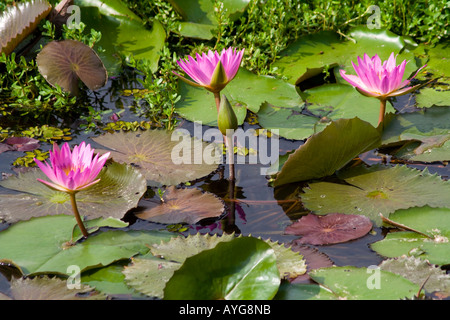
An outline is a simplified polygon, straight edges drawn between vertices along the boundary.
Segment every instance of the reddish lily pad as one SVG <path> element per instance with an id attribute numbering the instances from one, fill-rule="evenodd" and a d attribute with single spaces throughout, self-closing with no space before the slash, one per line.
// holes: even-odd
<path id="1" fill-rule="evenodd" d="M 161 202 L 157 203 L 146 200 L 143 200 L 139 203 L 144 206 L 141 210 L 136 213 L 137 217 L 154 222 L 169 224 L 182 223 L 194 224 L 203 219 L 220 216 L 224 210 L 224 203 L 212 193 L 203 192 L 197 189 L 178 189 L 171 185 L 166 191 Z"/>
<path id="2" fill-rule="evenodd" d="M 61 41 L 54 41 L 47 44 L 37 56 L 36 61 L 40 72 L 49 83 L 54 86 L 59 85 L 62 89 L 76 95 L 78 92 L 78 81 L 81 80 L 89 89 L 94 91 L 102 87 L 106 84 L 108 77 L 107 72 L 101 60 L 92 48 L 80 42 L 73 40 L 65 40 Z"/>
<path id="3" fill-rule="evenodd" d="M 287 227 L 284 231 L 288 234 L 299 235 L 303 237 L 295 242 L 304 244 L 324 245 L 344 242 L 359 238 L 368 233 L 372 228 L 372 222 L 368 217 L 359 215 L 353 215 L 337 213 L 333 213 L 323 216 L 318 216 L 314 214 L 309 214 L 303 217 L 298 221 Z"/>
<path id="4" fill-rule="evenodd" d="M 6 139 L 3 143 L 0 143 L 0 153 L 7 151 L 31 151 L 36 149 L 40 146 L 39 141 L 39 140 L 33 138 L 23 137 L 11 137 Z"/>

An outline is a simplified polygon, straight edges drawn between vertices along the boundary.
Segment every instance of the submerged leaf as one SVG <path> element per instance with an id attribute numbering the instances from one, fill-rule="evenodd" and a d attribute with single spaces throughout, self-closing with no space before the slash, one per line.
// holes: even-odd
<path id="1" fill-rule="evenodd" d="M 107 72 L 101 60 L 93 49 L 79 41 L 71 40 L 65 40 L 61 41 L 53 41 L 47 44 L 36 57 L 36 62 L 40 72 L 49 83 L 54 86 L 58 85 L 64 90 L 76 95 L 78 92 L 78 81 L 81 80 L 90 90 L 94 91 L 102 87 L 106 84 L 108 77 Z"/>
<path id="2" fill-rule="evenodd" d="M 18 44 L 34 31 L 42 19 L 44 19 L 50 12 L 52 8 L 48 1 L 44 0 L 28 0 L 30 1 L 20 2 L 12 6 L 8 6 L 6 10 L 0 14 L 0 54 L 4 52 L 7 56 L 16 48 Z"/>
<path id="3" fill-rule="evenodd" d="M 141 201 L 140 204 L 141 205 L 135 213 L 138 218 L 160 223 L 169 224 L 181 223 L 194 224 L 203 219 L 220 216 L 224 210 L 224 205 L 222 201 L 212 193 L 202 192 L 197 189 L 177 189 L 171 185 L 164 193 L 162 202 L 158 203 L 147 201 Z"/>
<path id="4" fill-rule="evenodd" d="M 372 223 L 369 218 L 359 215 L 350 215 L 337 213 L 334 213 L 323 216 L 318 216 L 313 214 L 309 214 L 303 217 L 298 221 L 289 226 L 285 229 L 285 233 L 302 236 L 302 238 L 295 241 L 302 244 L 321 245 L 331 244 L 344 242 L 359 238 L 368 233 L 372 228 Z"/>

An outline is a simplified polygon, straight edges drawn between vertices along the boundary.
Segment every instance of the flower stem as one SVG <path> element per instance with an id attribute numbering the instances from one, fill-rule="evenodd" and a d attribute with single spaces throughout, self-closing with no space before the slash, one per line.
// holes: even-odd
<path id="1" fill-rule="evenodd" d="M 379 125 L 383 122 L 386 108 L 386 101 L 388 100 L 384 99 L 380 99 L 380 109 L 378 125 Z"/>
<path id="2" fill-rule="evenodd" d="M 75 195 L 77 193 L 73 192 L 69 192 L 70 197 L 73 210 L 77 223 L 84 237 L 87 238 L 89 234 L 88 233 L 84 225 L 80 215 L 78 209 L 76 202 Z"/>
<path id="3" fill-rule="evenodd" d="M 220 105 L 220 92 L 214 92 L 214 96 L 216 105 L 217 113 L 219 113 Z"/>
<path id="4" fill-rule="evenodd" d="M 235 177 L 234 170 L 235 172 L 234 165 L 234 152 L 233 148 L 232 137 L 228 137 L 228 135 L 223 135 L 224 146 L 226 147 L 227 153 L 227 157 L 229 165 L 229 180 L 234 181 Z M 215 104 L 216 102 L 217 113 L 219 113 L 221 99 L 220 96 L 220 92 L 214 92 Z"/>

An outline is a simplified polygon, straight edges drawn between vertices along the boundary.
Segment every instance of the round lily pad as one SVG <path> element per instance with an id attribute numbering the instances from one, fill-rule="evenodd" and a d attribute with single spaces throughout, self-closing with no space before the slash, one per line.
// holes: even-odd
<path id="1" fill-rule="evenodd" d="M 147 185 L 144 178 L 139 172 L 129 165 L 112 162 L 104 167 L 98 177 L 101 181 L 87 189 L 81 191 L 76 194 L 77 205 L 81 215 L 91 219 L 102 217 L 104 218 L 111 217 L 120 219 L 131 209 L 137 207 L 138 201 L 147 189 Z M 0 182 L 0 186 L 11 189 L 9 193 L 4 192 L 0 193 L 0 219 L 12 223 L 22 220 L 48 215 L 73 214 L 70 198 L 68 194 L 51 189 L 36 179 L 46 179 L 45 173 L 38 169 L 34 169 L 9 178 Z"/>
<path id="2" fill-rule="evenodd" d="M 422 171 L 398 165 L 393 167 L 377 165 L 371 167 L 359 166 L 340 171 L 338 175 L 345 183 L 323 182 L 313 182 L 303 189 L 304 194 L 299 194 L 305 207 L 317 214 L 338 213 L 365 215 L 378 225 L 382 223 L 380 213 L 386 217 L 397 210 L 417 206 L 450 207 L 450 183 L 441 179 L 438 175 L 429 173 L 426 169 Z"/>
<path id="3" fill-rule="evenodd" d="M 121 132 L 109 133 L 93 138 L 95 142 L 111 150 L 103 150 L 96 148 L 98 153 L 110 152 L 113 159 L 118 162 L 132 164 L 146 179 L 149 186 L 177 185 L 181 183 L 198 179 L 208 175 L 217 169 L 219 163 L 221 163 L 223 155 L 214 144 L 206 143 L 191 137 L 183 132 L 177 130 L 173 132 L 155 129 L 137 132 Z"/>
<path id="4" fill-rule="evenodd" d="M 203 219 L 207 218 L 218 217 L 224 212 L 224 206 L 223 201 L 210 192 L 203 192 L 197 189 L 178 189 L 171 185 L 164 193 L 163 200 L 159 202 L 141 201 L 138 210 L 134 213 L 138 218 L 160 223 L 169 224 L 181 223 L 194 224 Z"/>
<path id="5" fill-rule="evenodd" d="M 72 40 L 64 40 L 62 41 L 53 41 L 47 44 L 36 57 L 36 62 L 40 72 L 51 85 L 59 85 L 62 89 L 75 95 L 79 92 L 78 81 L 80 80 L 91 90 L 96 90 L 102 87 L 106 84 L 108 77 L 107 72 L 101 60 L 92 48 L 78 41 Z"/>
<path id="6" fill-rule="evenodd" d="M 309 214 L 303 217 L 298 221 L 287 227 L 284 231 L 288 234 L 303 236 L 298 240 L 294 240 L 297 242 L 303 244 L 320 245 L 324 245 L 344 242 L 359 238 L 368 233 L 372 228 L 372 223 L 369 218 L 359 215 L 352 215 L 336 213 L 332 213 L 324 216 L 318 216 L 314 214 Z"/>

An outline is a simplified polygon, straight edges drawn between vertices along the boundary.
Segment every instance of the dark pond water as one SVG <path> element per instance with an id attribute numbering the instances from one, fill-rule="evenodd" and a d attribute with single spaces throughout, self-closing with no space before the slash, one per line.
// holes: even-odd
<path id="1" fill-rule="evenodd" d="M 303 186 L 298 184 L 289 185 L 276 190 L 269 185 L 267 177 L 260 174 L 261 165 L 255 164 L 236 164 L 235 201 L 226 201 L 226 205 L 235 204 L 234 218 L 224 214 L 220 219 L 203 221 L 182 233 L 186 234 L 199 232 L 204 233 L 213 233 L 234 232 L 245 235 L 267 238 L 284 243 L 289 243 L 299 237 L 284 234 L 284 229 L 307 212 L 299 202 L 295 202 L 297 191 Z M 375 228 L 372 232 L 361 238 L 356 240 L 340 244 L 325 246 L 315 246 L 319 251 L 325 253 L 337 266 L 351 265 L 360 267 L 380 264 L 383 259 L 368 247 L 370 243 L 380 240 L 384 237 L 382 228 Z M 115 112 L 124 110 L 121 115 L 123 121 L 146 120 L 138 118 L 129 108 L 133 101 L 132 97 L 120 96 L 120 89 L 129 89 L 139 87 L 135 82 L 129 82 L 124 85 L 120 79 L 110 81 L 109 85 L 91 96 L 93 106 L 103 110 L 110 109 Z M 219 167 L 218 171 L 209 176 L 192 183 L 191 188 L 197 188 L 214 193 L 222 198 L 227 198 L 229 183 L 227 179 L 228 173 L 228 166 L 224 165 Z M 21 152 L 5 152 L 0 155 L 0 173 L 5 174 L 14 173 L 12 163 L 16 158 L 25 155 Z M 166 226 L 134 218 L 128 214 L 126 218 L 131 222 L 130 229 L 160 229 Z M 401 112 L 409 112 L 414 111 L 413 102 L 410 96 L 406 96 L 396 102 L 395 108 Z M 303 142 L 280 139 L 280 151 L 281 155 L 300 146 Z M 431 173 L 437 172 L 445 178 L 449 177 L 450 169 L 440 164 L 427 166 Z M 88 140 L 91 135 L 76 131 L 70 144 L 77 144 L 84 140 L 91 142 L 95 149 L 96 144 Z M 361 159 L 368 164 L 380 163 L 382 158 L 372 152 L 363 155 Z M 192 132 L 194 126 L 191 122 L 180 119 L 179 127 L 188 129 Z M 0 291 L 6 287 L 3 278 L 0 282 Z M 410 166 L 420 169 L 424 169 L 423 165 L 418 164 Z M 252 127 L 245 122 L 243 130 Z M 43 146 L 42 150 L 47 150 L 51 146 Z M 8 226 L 0 225 L 0 231 Z M 110 114 L 105 116 L 106 123 Z M 78 126 L 77 122 L 74 127 Z"/>

